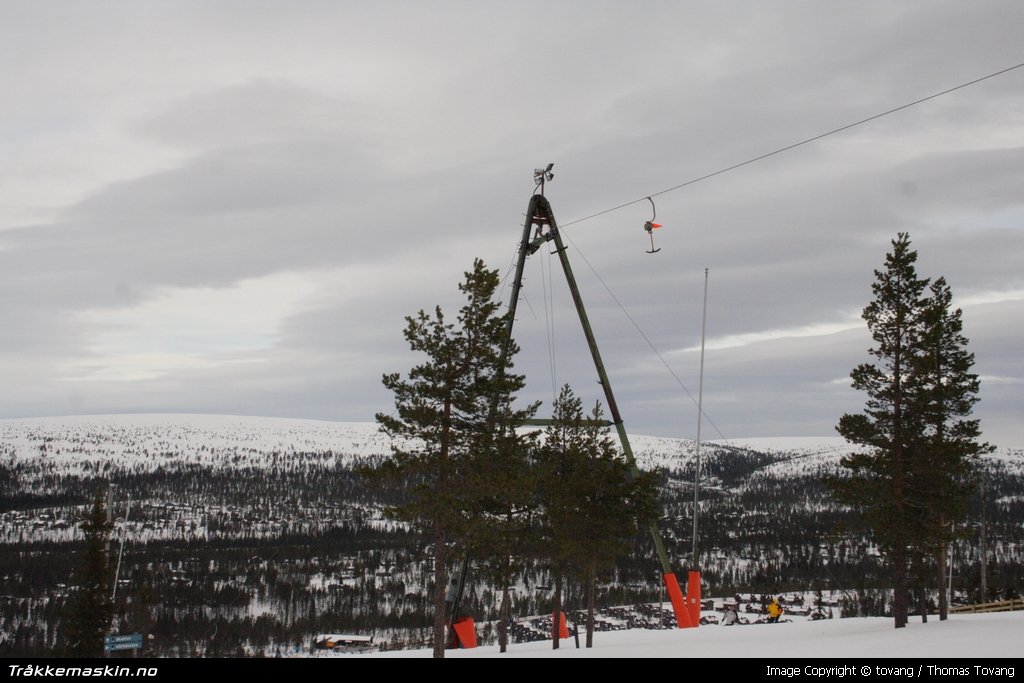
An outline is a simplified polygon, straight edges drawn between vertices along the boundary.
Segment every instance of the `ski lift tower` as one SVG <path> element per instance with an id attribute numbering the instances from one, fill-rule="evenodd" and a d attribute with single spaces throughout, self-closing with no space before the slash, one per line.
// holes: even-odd
<path id="1" fill-rule="evenodd" d="M 575 278 L 550 204 L 544 195 L 545 183 L 553 179 L 552 164 L 548 164 L 546 168 L 534 170 L 534 178 L 537 189 L 530 199 L 522 234 L 507 315 L 507 334 L 502 357 L 502 368 L 504 368 L 511 342 L 516 310 L 522 287 L 524 270 L 527 257 L 535 253 L 547 242 L 554 242 L 554 252 L 558 257 L 580 321 L 605 397 L 611 421 L 604 421 L 604 426 L 614 426 L 625 457 L 635 475 L 639 473 L 620 412 Z M 700 578 L 698 570 L 689 572 L 686 597 L 682 592 L 675 573 L 672 569 L 657 523 L 652 522 L 649 528 L 660 562 L 663 580 L 671 601 L 678 628 L 697 627 L 700 615 Z M 537 420 L 533 424 L 549 424 L 550 420 Z"/>

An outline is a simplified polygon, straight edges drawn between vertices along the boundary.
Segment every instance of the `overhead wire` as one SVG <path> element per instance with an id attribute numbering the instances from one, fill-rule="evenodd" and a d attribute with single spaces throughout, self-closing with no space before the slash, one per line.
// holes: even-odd
<path id="1" fill-rule="evenodd" d="M 881 118 L 1024 67 L 1022 62 L 937 92 L 876 114 L 807 138 L 666 188 L 574 220 L 560 224 L 560 230 L 659 196 L 678 190 L 749 165 Z M 728 440 L 705 410 L 700 409 L 698 402 L 657 348 L 566 231 L 566 238 L 652 351 L 691 400 L 698 408 L 721 439 Z M 554 355 L 552 334 L 549 323 L 548 341 L 553 385 L 554 381 Z M 546 322 L 548 314 L 545 310 Z"/>
<path id="2" fill-rule="evenodd" d="M 743 167 L 824 138 L 853 128 L 970 86 L 1024 67 L 1022 62 L 912 101 L 851 123 L 847 124 L 731 165 L 601 211 L 561 224 L 560 229 L 575 225 L 667 193 L 672 192 Z M 564 232 L 567 239 L 623 313 L 692 402 L 699 407 L 699 403 L 642 329 L 570 236 Z M 701 409 L 701 413 L 723 441 L 726 437 L 707 413 Z"/>
<path id="3" fill-rule="evenodd" d="M 693 403 L 699 407 L 699 403 L 665 359 L 657 348 L 604 280 L 593 265 L 568 234 L 563 234 L 575 250 L 639 334 Z M 705 418 L 722 440 L 728 440 L 704 409 L 701 411 Z"/>
<path id="4" fill-rule="evenodd" d="M 816 135 L 703 175 L 647 195 L 560 225 L 563 229 L 644 201 L 650 198 L 669 193 L 757 162 L 810 143 L 864 124 L 959 90 L 1024 67 L 1024 62 L 1017 64 L 915 100 L 882 112 Z"/>
<path id="5" fill-rule="evenodd" d="M 505 289 L 508 285 L 508 281 L 514 270 L 516 263 L 516 256 L 514 252 L 513 255 L 503 277 L 500 282 L 501 286 L 501 289 L 499 293 L 499 300 L 504 300 L 505 293 Z"/>
<path id="6" fill-rule="evenodd" d="M 550 272 L 545 273 L 544 258 L 540 259 L 542 294 L 544 300 L 546 335 L 549 359 L 549 369 L 553 403 L 557 394 L 557 378 L 555 362 L 554 333 L 553 292 Z M 550 262 L 547 270 L 550 271 Z"/>
<path id="7" fill-rule="evenodd" d="M 556 333 L 555 316 L 554 289 L 552 257 L 550 252 L 548 255 L 548 289 L 550 317 L 550 356 L 552 379 L 552 403 L 554 404 L 560 388 L 558 384 L 557 361 Z"/>

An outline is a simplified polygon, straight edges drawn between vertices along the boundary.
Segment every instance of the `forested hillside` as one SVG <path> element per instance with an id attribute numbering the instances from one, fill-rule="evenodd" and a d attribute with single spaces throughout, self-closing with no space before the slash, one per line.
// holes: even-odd
<path id="1" fill-rule="evenodd" d="M 0 655 L 50 655 L 56 646 L 62 614 L 82 548 L 78 523 L 96 491 L 114 485 L 112 564 L 124 539 L 123 557 L 116 597 L 119 631 L 146 634 L 148 655 L 237 655 L 307 650 L 317 632 L 372 633 L 384 647 L 426 643 L 430 621 L 427 599 L 432 572 L 427 544 L 407 527 L 384 519 L 381 507 L 398 499 L 371 495 L 353 467 L 386 458 L 387 444 L 373 425 L 208 416 L 115 416 L 102 418 L 64 418 L 0 421 Z M 877 551 L 866 539 L 853 516 L 832 503 L 821 481 L 846 450 L 840 440 L 825 439 L 787 444 L 777 440 L 704 445 L 700 527 L 700 561 L 705 595 L 826 591 L 838 596 L 844 613 L 880 613 L 885 603 Z M 1024 520 L 1024 453 L 1001 451 L 984 459 L 989 598 L 1014 596 L 1024 582 L 1021 531 Z M 690 567 L 694 444 L 688 441 L 637 436 L 633 445 L 642 468 L 660 471 L 663 511 L 662 529 L 670 553 L 681 569 Z M 661 599 L 659 570 L 647 537 L 641 536 L 634 552 L 602 585 L 602 606 L 655 602 Z M 959 600 L 979 600 L 979 528 L 970 527 L 953 550 L 953 588 Z M 515 613 L 521 617 L 545 613 L 549 594 L 547 575 L 535 566 L 524 572 L 515 588 Z M 468 606 L 486 640 L 497 611 L 496 587 L 474 583 Z M 571 609 L 582 605 L 578 590 L 570 588 L 565 602 Z M 982 521 L 982 498 L 974 499 L 971 520 Z M 528 623 L 513 633 L 530 638 Z"/>

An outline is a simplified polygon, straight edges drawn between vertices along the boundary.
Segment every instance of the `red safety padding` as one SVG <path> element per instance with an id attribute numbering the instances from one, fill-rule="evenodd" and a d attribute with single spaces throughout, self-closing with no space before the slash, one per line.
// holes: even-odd
<path id="1" fill-rule="evenodd" d="M 557 616 L 558 632 L 558 638 L 563 639 L 568 638 L 570 634 L 567 625 L 566 614 L 563 612 L 552 614 L 552 636 L 554 634 Z"/>
<path id="2" fill-rule="evenodd" d="M 678 583 L 677 577 L 673 572 L 663 574 L 663 579 L 668 592 L 675 616 L 678 628 L 688 628 L 693 626 L 687 606 Z"/>
<path id="3" fill-rule="evenodd" d="M 688 576 L 687 599 L 687 605 L 692 626 L 698 627 L 700 622 L 701 600 L 701 580 L 699 571 L 689 571 Z"/>
<path id="4" fill-rule="evenodd" d="M 477 643 L 474 620 L 469 617 L 465 617 L 455 622 L 453 628 L 455 632 L 459 647 L 466 649 L 477 648 Z"/>

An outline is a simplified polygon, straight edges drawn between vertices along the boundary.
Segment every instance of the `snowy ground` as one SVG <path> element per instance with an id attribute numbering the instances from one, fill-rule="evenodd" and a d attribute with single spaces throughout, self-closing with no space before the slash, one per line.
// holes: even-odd
<path id="1" fill-rule="evenodd" d="M 783 666 L 785 658 L 973 658 L 1016 659 L 1024 653 L 1024 612 L 969 615 L 952 615 L 945 623 L 932 616 L 927 624 L 912 621 L 906 629 L 895 630 L 891 618 L 856 618 L 726 627 L 706 625 L 696 629 L 655 631 L 635 630 L 595 634 L 595 648 L 577 650 L 572 639 L 563 640 L 559 650 L 552 651 L 550 641 L 510 645 L 508 653 L 500 654 L 495 645 L 470 650 L 449 651 L 446 656 L 458 658 L 502 657 L 523 658 L 547 657 L 566 658 L 654 658 L 677 657 L 728 658 L 761 658 Z M 430 650 L 416 650 L 379 653 L 365 656 L 382 657 L 430 657 Z"/>

